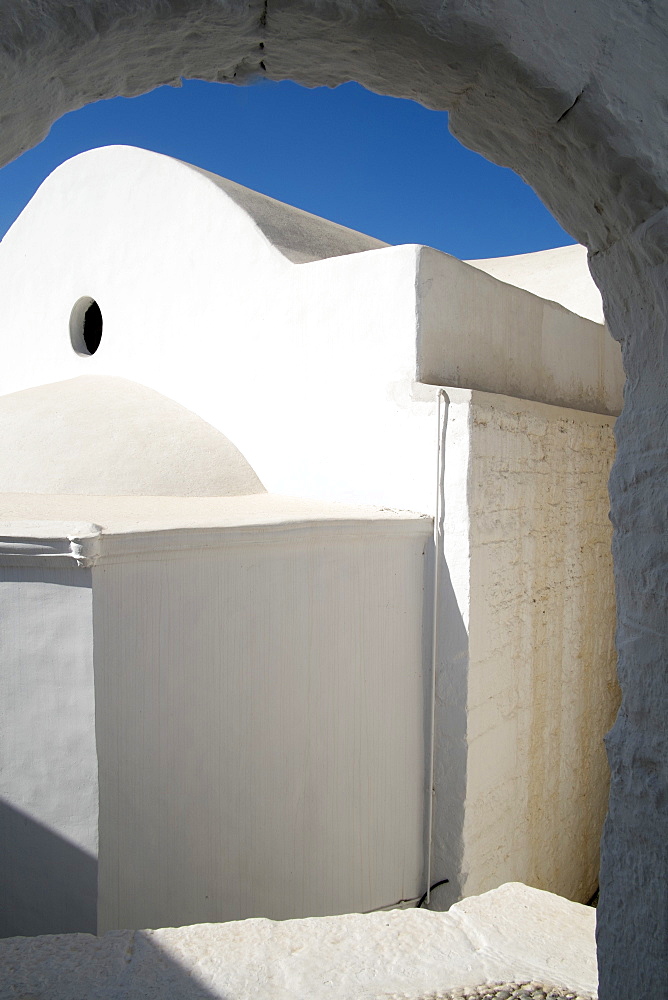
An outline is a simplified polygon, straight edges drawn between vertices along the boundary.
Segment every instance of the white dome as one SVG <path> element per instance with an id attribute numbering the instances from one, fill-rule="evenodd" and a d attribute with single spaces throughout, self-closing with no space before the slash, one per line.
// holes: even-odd
<path id="1" fill-rule="evenodd" d="M 0 396 L 0 493 L 74 494 L 81 495 L 234 496 L 266 492 L 242 454 L 222 433 L 179 404 L 146 387 L 124 379 L 105 376 L 85 376 Z"/>

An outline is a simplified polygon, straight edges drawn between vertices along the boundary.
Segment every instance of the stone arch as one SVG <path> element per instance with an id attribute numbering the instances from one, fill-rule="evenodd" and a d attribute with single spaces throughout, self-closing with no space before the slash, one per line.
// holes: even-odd
<path id="1" fill-rule="evenodd" d="M 416 99 L 433 108 L 450 110 L 453 131 L 463 142 L 500 164 L 512 167 L 532 185 L 564 227 L 589 248 L 592 271 L 602 291 L 610 330 L 621 343 L 628 378 L 624 412 L 617 425 L 618 457 L 610 484 L 619 618 L 618 643 L 623 705 L 608 742 L 612 776 L 610 810 L 604 837 L 599 933 L 602 998 L 668 996 L 668 848 L 664 837 L 668 815 L 668 740 L 664 734 L 668 703 L 668 582 L 666 429 L 668 425 L 668 169 L 665 84 L 668 53 L 668 7 L 629 0 L 528 3 L 517 0 L 228 0 L 6 0 L 1 9 L 0 162 L 6 162 L 43 138 L 53 119 L 98 98 L 137 94 L 184 76 L 239 83 L 260 75 L 311 85 L 334 85 L 352 78 L 375 91 Z"/>

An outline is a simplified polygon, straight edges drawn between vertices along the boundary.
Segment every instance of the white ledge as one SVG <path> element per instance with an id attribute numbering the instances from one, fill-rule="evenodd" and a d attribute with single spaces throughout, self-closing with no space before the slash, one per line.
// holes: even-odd
<path id="1" fill-rule="evenodd" d="M 432 519 L 420 514 L 376 508 L 310 501 L 264 494 L 245 497 L 221 498 L 54 496 L 50 495 L 0 494 L 0 565 L 13 566 L 40 565 L 90 567 L 102 562 L 117 562 L 136 556 L 164 558 L 194 551 L 208 552 L 256 542 L 260 531 L 264 543 L 283 544 L 293 541 L 297 532 L 317 531 L 319 537 L 354 538 L 361 534 L 430 536 Z M 85 522 L 77 519 L 86 515 L 90 518 Z M 33 518 L 17 515 L 33 513 Z"/>
<path id="2" fill-rule="evenodd" d="M 92 566 L 99 557 L 100 527 L 95 524 L 78 524 L 70 522 L 21 520 L 9 522 L 0 521 L 0 565 L 11 566 L 25 566 L 46 561 L 53 566 L 65 566 L 73 564 L 81 568 Z"/>
<path id="3" fill-rule="evenodd" d="M 0 940 L 0 963 L 7 971 L 0 998 L 36 995 L 62 1000 L 94 995 L 102 1000 L 120 996 L 135 1000 L 149 996 L 177 996 L 185 1000 L 295 1000 L 307 997 L 311 1000 L 423 1000 L 453 988 L 492 982 L 533 980 L 590 995 L 596 992 L 595 910 L 519 883 L 510 883 L 480 896 L 465 899 L 445 913 L 414 909 L 281 921 L 258 919 L 148 931 L 111 931 L 99 937 L 77 934 Z"/>

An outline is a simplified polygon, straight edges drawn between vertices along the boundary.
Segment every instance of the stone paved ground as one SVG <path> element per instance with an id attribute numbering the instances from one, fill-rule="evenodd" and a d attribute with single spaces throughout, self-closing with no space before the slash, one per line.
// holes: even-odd
<path id="1" fill-rule="evenodd" d="M 422 1000 L 597 1000 L 591 994 L 578 992 L 537 982 L 530 982 L 485 984 L 473 987 L 464 987 L 452 989 L 445 992 L 437 992 L 426 995 Z M 388 996 L 385 1000 L 399 1000 L 399 997 Z"/>

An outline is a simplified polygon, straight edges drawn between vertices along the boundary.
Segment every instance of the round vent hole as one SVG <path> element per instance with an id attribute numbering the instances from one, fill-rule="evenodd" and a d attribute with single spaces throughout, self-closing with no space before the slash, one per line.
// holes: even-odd
<path id="1" fill-rule="evenodd" d="M 82 297 L 75 304 L 70 315 L 70 337 L 72 346 L 76 353 L 82 356 L 91 356 L 98 350 L 102 336 L 103 323 L 101 311 L 96 301 L 90 297 Z"/>

